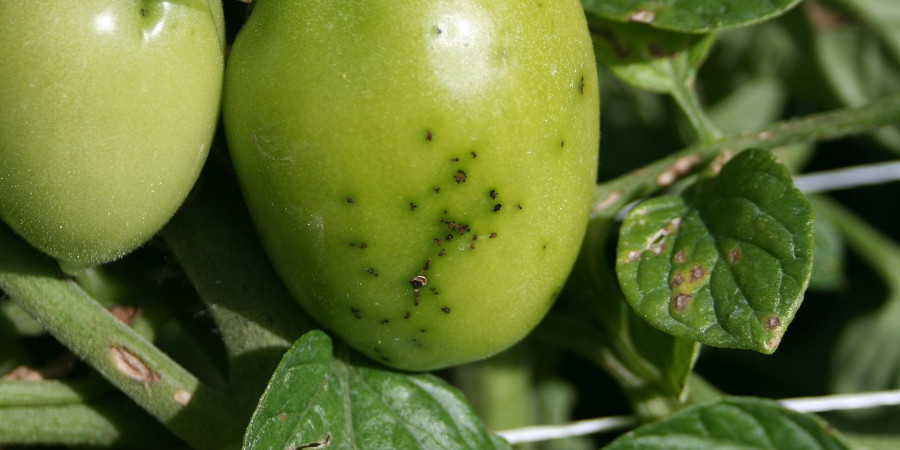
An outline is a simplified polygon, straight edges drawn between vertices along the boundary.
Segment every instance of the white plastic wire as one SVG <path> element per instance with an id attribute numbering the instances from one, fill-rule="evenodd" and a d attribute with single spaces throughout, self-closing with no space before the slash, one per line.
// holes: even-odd
<path id="1" fill-rule="evenodd" d="M 797 188 L 806 193 L 815 193 L 847 189 L 900 181 L 900 160 L 891 162 L 880 163 L 849 167 L 833 170 L 795 176 L 795 181 Z"/>
<path id="2" fill-rule="evenodd" d="M 559 425 L 532 426 L 498 432 L 497 434 L 505 439 L 511 444 L 535 442 L 630 429 L 638 424 L 637 417 L 630 415 L 621 415 L 580 421 Z M 818 397 L 805 397 L 785 399 L 778 401 L 787 408 L 800 412 L 811 413 L 873 408 L 883 406 L 900 406 L 900 390 L 850 394 L 843 394 Z"/>

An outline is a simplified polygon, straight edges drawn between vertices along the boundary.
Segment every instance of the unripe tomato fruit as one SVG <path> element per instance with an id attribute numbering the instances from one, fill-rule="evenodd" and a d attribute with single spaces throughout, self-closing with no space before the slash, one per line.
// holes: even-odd
<path id="1" fill-rule="evenodd" d="M 175 212 L 195 182 L 207 154 L 217 121 L 224 67 L 222 6 L 220 0 L 156 1 L 110 0 L 46 1 L 0 0 L 0 214 L 0 218 L 35 247 L 74 266 L 87 266 L 110 261 L 129 252 L 153 236 Z"/>
<path id="2" fill-rule="evenodd" d="M 599 108 L 596 66 L 583 12 L 578 0 L 320 0 L 284 1 L 260 0 L 236 39 L 227 65 L 223 112 L 231 155 L 253 218 L 276 269 L 301 304 L 319 322 L 361 352 L 396 368 L 426 371 L 487 357 L 519 341 L 541 320 L 561 288 L 577 254 L 585 230 L 597 164 Z"/>

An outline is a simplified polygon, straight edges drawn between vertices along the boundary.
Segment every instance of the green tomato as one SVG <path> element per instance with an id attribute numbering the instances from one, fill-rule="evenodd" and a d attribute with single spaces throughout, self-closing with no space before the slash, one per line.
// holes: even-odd
<path id="1" fill-rule="evenodd" d="M 276 1 L 260 0 L 235 41 L 226 71 L 223 115 L 232 158 L 249 208 L 274 266 L 297 299 L 314 318 L 361 352 L 394 367 L 411 370 L 437 369 L 490 356 L 518 342 L 541 320 L 559 292 L 576 257 L 585 230 L 597 165 L 599 106 L 596 67 L 584 15 L 578 0 L 423 0 L 367 1 L 337 0 Z"/>
<path id="2" fill-rule="evenodd" d="M 224 65 L 223 7 L 218 0 L 162 1 L 84 0 L 80 1 L 32 1 L 0 0 L 0 209 L 0 218 L 35 247 L 73 266 L 88 266 L 116 259 L 147 241 L 171 218 L 195 182 L 205 160 L 217 122 Z"/>

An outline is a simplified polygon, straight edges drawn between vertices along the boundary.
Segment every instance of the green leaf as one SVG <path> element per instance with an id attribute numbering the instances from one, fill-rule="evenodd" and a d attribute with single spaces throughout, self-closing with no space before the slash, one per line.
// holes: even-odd
<path id="1" fill-rule="evenodd" d="M 468 447 L 484 449 L 510 448 L 505 442 L 489 434 L 458 392 L 437 377 L 426 374 L 407 374 L 381 369 L 364 360 L 357 361 L 348 353 L 336 359 L 332 352 L 331 339 L 322 331 L 312 331 L 300 338 L 282 359 L 251 420 L 244 442 L 244 449 L 283 449 L 314 448 L 327 445 L 331 448 L 457 448 Z"/>
<path id="2" fill-rule="evenodd" d="M 813 248 L 813 212 L 803 195 L 795 188 L 788 172 L 768 151 L 748 150 L 734 157 L 717 175 L 701 180 L 691 195 L 658 197 L 640 204 L 629 213 L 621 227 L 616 269 L 620 285 L 628 301 L 639 315 L 656 327 L 675 336 L 698 341 L 711 346 L 750 349 L 765 353 L 773 353 L 801 303 L 811 272 Z"/>
<path id="3" fill-rule="evenodd" d="M 658 28 L 691 33 L 701 33 L 749 25 L 775 17 L 787 11 L 798 4 L 801 0 L 582 0 L 586 15 L 623 22 L 640 22 Z"/>
<path id="4" fill-rule="evenodd" d="M 695 35 L 655 29 L 642 24 L 622 23 L 594 18 L 590 24 L 596 57 L 598 62 L 624 81 L 640 88 L 662 93 L 671 93 L 695 78 L 697 69 L 705 58 L 714 41 L 714 34 Z"/>
<path id="5" fill-rule="evenodd" d="M 715 402 L 690 407 L 666 419 L 640 427 L 618 438 L 605 449 L 610 450 L 639 449 L 643 450 L 664 449 L 718 450 L 725 449 L 782 449 L 803 450 L 826 449 L 850 449 L 849 445 L 822 420 L 812 415 L 800 413 L 787 409 L 774 401 L 750 398 L 725 398 Z"/>

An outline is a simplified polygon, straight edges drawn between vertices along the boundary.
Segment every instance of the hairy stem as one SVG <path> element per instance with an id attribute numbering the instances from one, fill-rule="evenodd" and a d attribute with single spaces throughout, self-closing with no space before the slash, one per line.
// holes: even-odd
<path id="1" fill-rule="evenodd" d="M 754 131 L 726 137 L 710 142 L 700 142 L 642 168 L 600 184 L 595 189 L 592 216 L 611 218 L 627 204 L 669 186 L 679 179 L 710 163 L 721 154 L 734 154 L 749 148 L 773 149 L 791 144 L 827 140 L 871 131 L 883 126 L 900 122 L 900 93 L 860 107 L 846 108 L 776 123 Z"/>
<path id="2" fill-rule="evenodd" d="M 199 383 L 197 379 L 156 347 L 114 316 L 86 293 L 72 280 L 63 276 L 54 262 L 38 252 L 17 237 L 5 225 L 0 227 L 0 288 L 64 345 L 99 372 L 111 383 L 164 424 L 174 433 L 197 448 L 228 448 L 236 444 L 224 430 L 242 428 L 245 424 L 236 421 L 224 397 Z"/>

